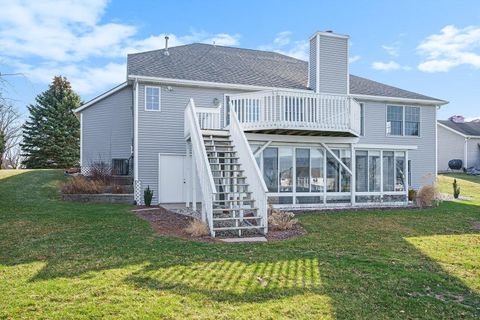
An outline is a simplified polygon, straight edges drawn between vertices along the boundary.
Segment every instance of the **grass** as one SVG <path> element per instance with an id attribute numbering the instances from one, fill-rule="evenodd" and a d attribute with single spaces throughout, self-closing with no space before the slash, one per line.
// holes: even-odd
<path id="1" fill-rule="evenodd" d="M 246 319 L 257 318 L 272 319 L 287 318 L 310 319 L 414 319 L 475 319 L 480 315 L 480 180 L 457 176 L 464 195 L 474 196 L 474 201 L 445 202 L 436 209 L 376 211 L 311 214 L 300 215 L 300 223 L 309 231 L 306 236 L 290 241 L 261 244 L 220 244 L 200 243 L 156 236 L 147 222 L 137 218 L 129 210 L 129 206 L 70 203 L 59 201 L 57 184 L 63 179 L 59 171 L 49 170 L 30 171 L 0 171 L 0 318 L 46 318 L 50 319 L 83 318 Z M 453 179 L 450 175 L 439 178 L 440 189 L 449 192 Z"/>

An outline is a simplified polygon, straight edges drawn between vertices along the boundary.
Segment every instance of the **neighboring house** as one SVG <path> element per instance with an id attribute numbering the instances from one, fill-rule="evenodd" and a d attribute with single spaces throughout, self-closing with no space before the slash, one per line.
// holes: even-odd
<path id="1" fill-rule="evenodd" d="M 317 32 L 310 39 L 309 62 L 272 52 L 199 44 L 193 44 L 128 55 L 127 81 L 78 108 L 81 121 L 81 164 L 83 173 L 96 161 L 111 161 L 115 167 L 131 167 L 135 183 L 135 197 L 138 203 L 143 202 L 143 191 L 148 185 L 154 192 L 154 203 L 202 203 L 202 219 L 207 222 L 213 234 L 229 230 L 240 231 L 248 229 L 266 230 L 267 202 L 279 207 L 312 208 L 408 204 L 408 190 L 432 182 L 436 174 L 436 109 L 447 102 L 349 74 L 348 52 L 350 37 L 329 32 Z"/>
<path id="2" fill-rule="evenodd" d="M 459 159 L 463 161 L 463 167 L 466 168 L 475 167 L 480 168 L 480 122 L 458 122 L 450 120 L 438 120 L 438 168 L 439 172 L 444 172 L 450 170 L 448 164 L 449 161 L 455 159 Z"/>

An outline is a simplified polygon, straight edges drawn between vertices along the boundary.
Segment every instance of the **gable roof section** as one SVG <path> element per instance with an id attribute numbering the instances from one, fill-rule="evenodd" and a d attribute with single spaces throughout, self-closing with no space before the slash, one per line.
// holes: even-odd
<path id="1" fill-rule="evenodd" d="M 463 136 L 467 136 L 476 137 L 480 138 L 480 123 L 476 122 L 471 122 L 457 123 L 450 120 L 439 120 L 438 123 L 454 131 Z"/>
<path id="2" fill-rule="evenodd" d="M 128 54 L 127 65 L 127 74 L 134 76 L 154 77 L 231 84 L 236 84 L 269 87 L 308 90 L 308 62 L 273 52 L 195 43 L 193 44 L 174 47 L 168 49 L 169 54 L 165 55 L 164 49 L 132 54 Z M 387 97 L 434 101 L 444 105 L 445 101 L 398 88 L 357 76 L 350 75 L 350 93 L 356 95 Z"/>
<path id="3" fill-rule="evenodd" d="M 129 85 L 127 81 L 126 81 L 98 96 L 85 103 L 78 108 L 73 111 L 76 113 L 80 112 L 94 104 L 99 101 L 102 100 L 116 92 L 121 90 Z"/>

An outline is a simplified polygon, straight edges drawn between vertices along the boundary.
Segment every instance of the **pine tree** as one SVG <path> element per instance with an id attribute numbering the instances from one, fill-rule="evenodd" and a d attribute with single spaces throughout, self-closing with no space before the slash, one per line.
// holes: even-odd
<path id="1" fill-rule="evenodd" d="M 21 145 L 24 158 L 25 156 L 24 165 L 28 168 L 64 168 L 77 165 L 79 160 L 80 123 L 73 111 L 80 106 L 81 102 L 80 97 L 73 91 L 69 82 L 65 77 L 56 76 L 47 90 L 40 94 L 35 99 L 36 103 L 27 107 L 30 114 L 28 119 L 23 126 L 23 142 Z"/>
<path id="2" fill-rule="evenodd" d="M 6 139 L 4 134 L 0 129 L 0 168 L 1 170 L 2 166 L 4 154 L 6 150 Z"/>

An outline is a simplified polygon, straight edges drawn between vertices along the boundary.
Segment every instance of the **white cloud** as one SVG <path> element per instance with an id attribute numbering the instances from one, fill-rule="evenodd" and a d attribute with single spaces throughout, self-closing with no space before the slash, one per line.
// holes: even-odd
<path id="1" fill-rule="evenodd" d="M 372 68 L 376 70 L 385 71 L 402 70 L 406 71 L 410 71 L 412 68 L 409 66 L 405 65 L 401 65 L 398 63 L 394 61 L 384 62 L 379 61 L 377 62 L 373 62 L 372 64 Z"/>
<path id="2" fill-rule="evenodd" d="M 4 61 L 9 61 L 8 66 L 14 68 L 16 72 L 22 72 L 34 82 L 49 83 L 54 75 L 64 75 L 68 77 L 76 91 L 82 94 L 88 94 L 100 91 L 125 80 L 126 69 L 123 62 L 128 53 L 164 48 L 164 34 L 151 35 L 140 39 L 137 26 L 116 22 L 101 22 L 109 0 L 46 0 L 38 1 L 16 0 L 0 0 L 0 48 L 6 48 L 1 53 Z M 213 34 L 203 31 L 192 31 L 189 35 L 170 35 L 169 46 L 173 46 L 197 42 L 231 46 L 239 45 L 240 35 L 223 33 Z M 105 59 L 112 62 L 106 64 Z"/>
<path id="3" fill-rule="evenodd" d="M 308 55 L 309 45 L 308 41 L 292 41 L 291 38 L 292 33 L 289 31 L 282 31 L 277 34 L 272 43 L 265 45 L 261 46 L 257 49 L 271 51 L 283 54 L 299 59 L 304 60 L 308 60 Z"/>
<path id="4" fill-rule="evenodd" d="M 390 45 L 382 45 L 382 47 L 389 55 L 393 57 L 398 57 L 399 55 L 400 47 L 400 43 L 401 42 L 397 41 Z"/>
<path id="5" fill-rule="evenodd" d="M 361 58 L 359 55 L 356 55 L 349 58 L 349 63 L 353 63 L 357 61 Z"/>
<path id="6" fill-rule="evenodd" d="M 431 35 L 421 42 L 417 48 L 420 54 L 425 55 L 425 60 L 418 65 L 418 69 L 425 72 L 446 72 L 455 67 L 462 65 L 469 65 L 480 70 L 480 27 L 470 26 L 462 29 L 458 28 L 453 25 L 448 25 L 441 29 L 440 33 Z"/>
<path id="7" fill-rule="evenodd" d="M 377 70 L 386 71 L 397 70 L 401 68 L 400 64 L 396 63 L 398 62 L 391 61 L 386 63 L 384 62 L 374 62 L 372 65 L 373 69 Z"/>

